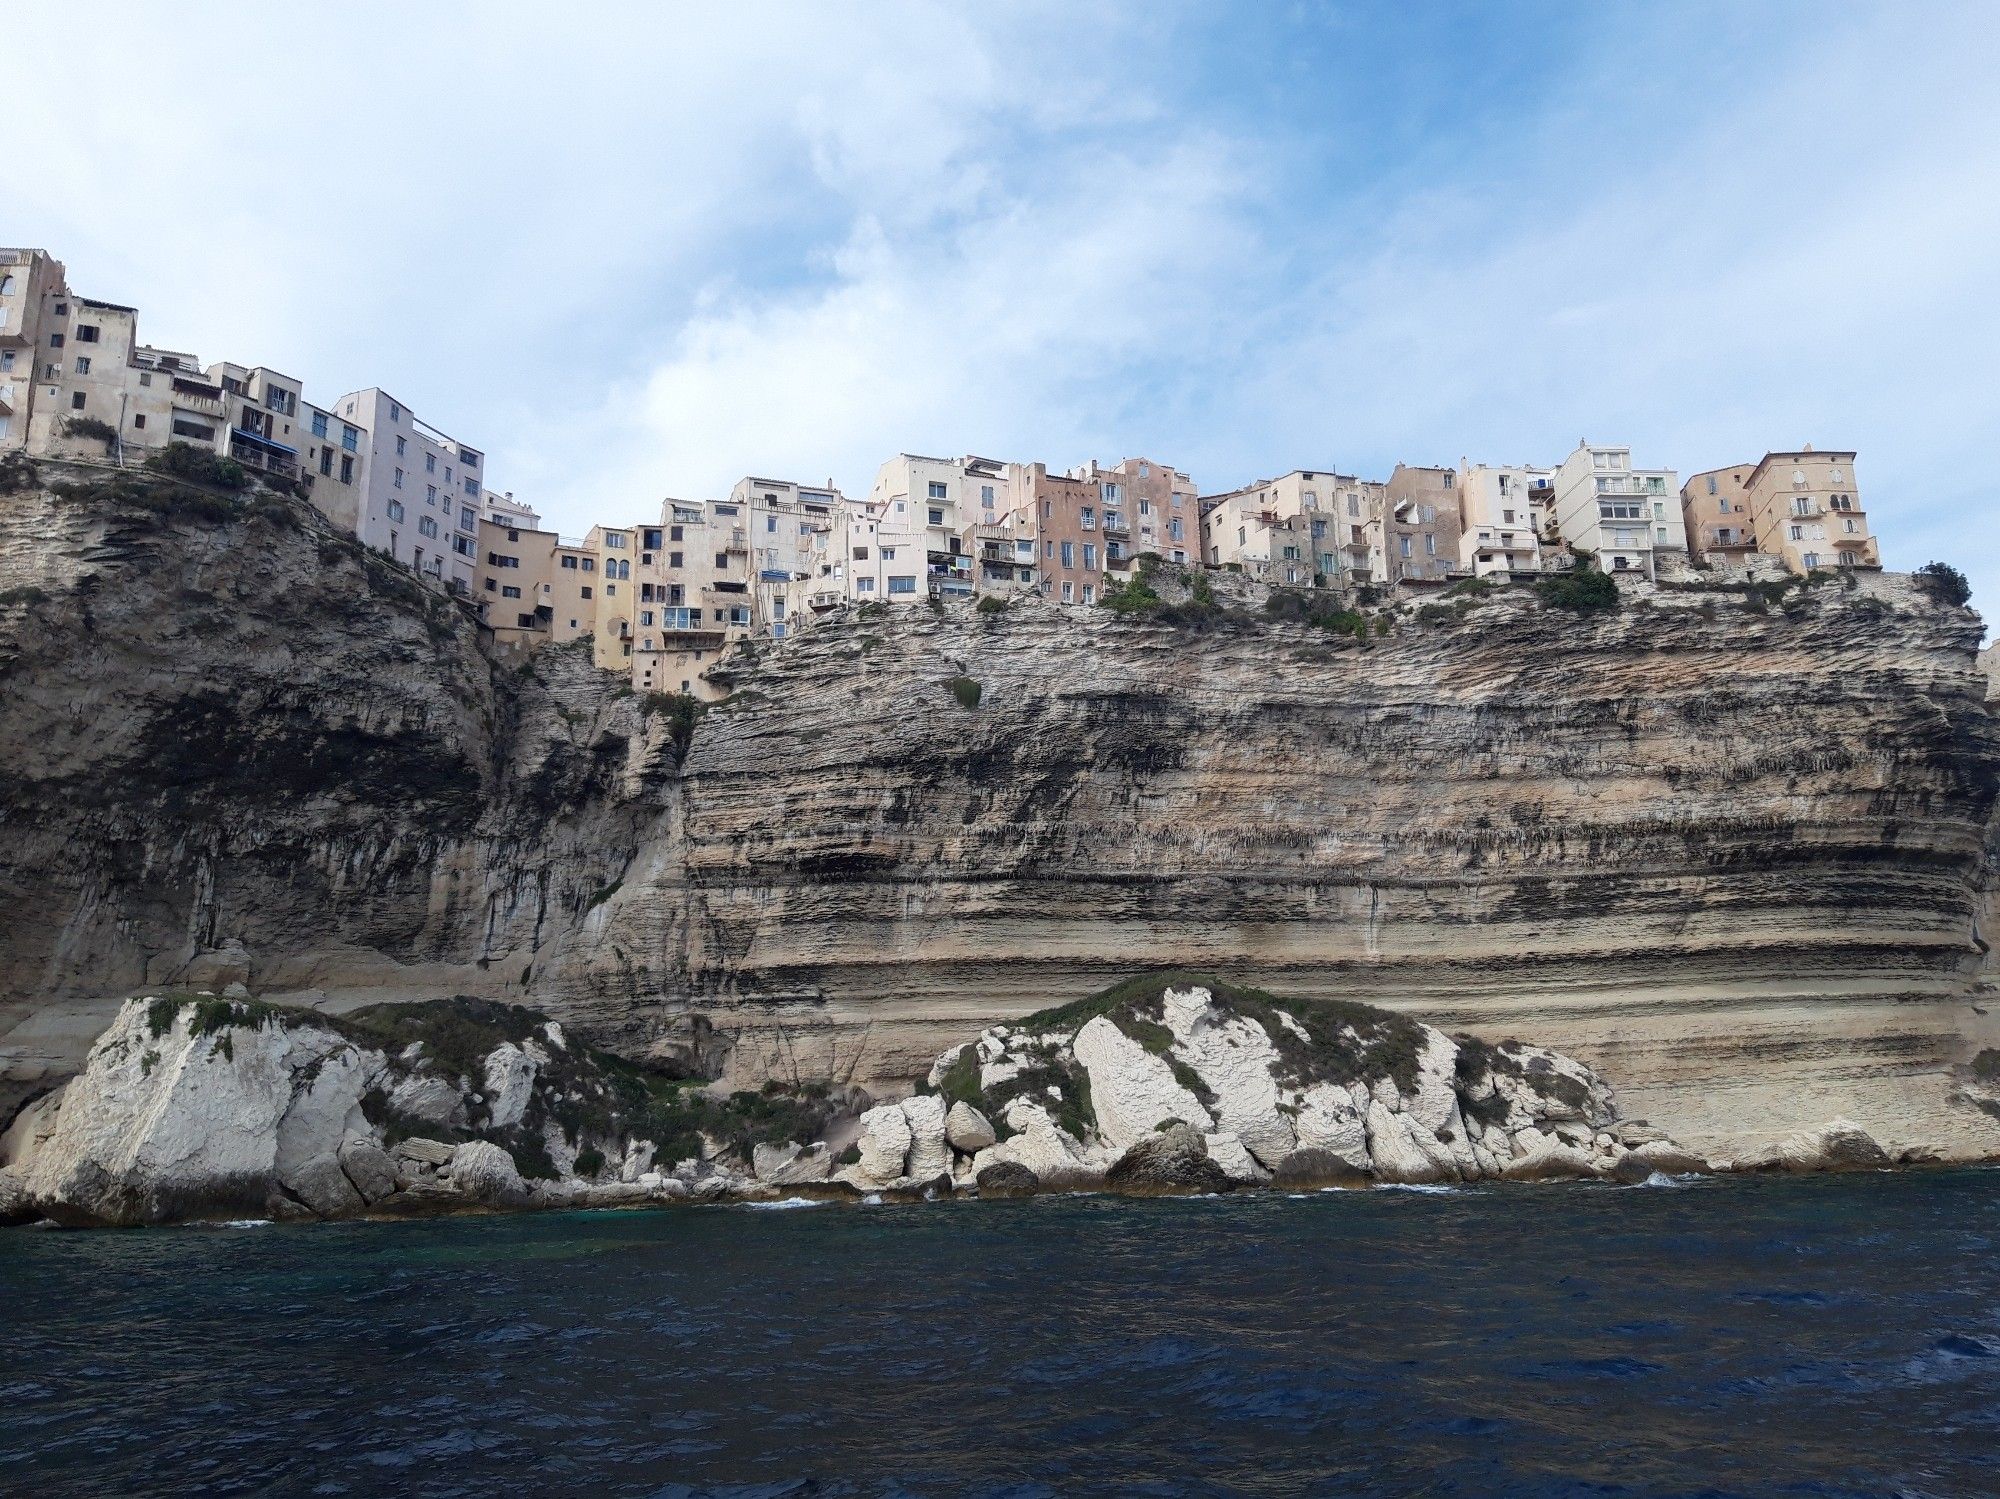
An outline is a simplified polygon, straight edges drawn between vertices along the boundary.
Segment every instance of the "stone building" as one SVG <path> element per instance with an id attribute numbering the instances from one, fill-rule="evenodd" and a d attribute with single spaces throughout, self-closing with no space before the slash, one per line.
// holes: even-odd
<path id="1" fill-rule="evenodd" d="M 1411 466 L 1398 463 L 1383 491 L 1382 553 L 1385 559 L 1380 580 L 1390 583 L 1439 583 L 1469 573 L 1458 558 L 1463 521 L 1455 469 Z"/>

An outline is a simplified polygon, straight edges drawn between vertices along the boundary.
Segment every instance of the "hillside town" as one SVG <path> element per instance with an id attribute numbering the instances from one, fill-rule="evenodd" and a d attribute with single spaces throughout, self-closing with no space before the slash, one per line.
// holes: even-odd
<path id="1" fill-rule="evenodd" d="M 834 485 L 746 475 L 723 498 L 663 498 L 571 537 L 545 526 L 534 507 L 490 483 L 484 449 L 450 435 L 383 389 L 368 387 L 317 405 L 294 375 L 141 343 L 136 308 L 74 293 L 63 264 L 44 249 L 0 249 L 0 452 L 127 466 L 176 441 L 207 449 L 308 498 L 332 523 L 473 607 L 498 644 L 525 651 L 586 639 L 600 669 L 629 675 L 633 689 L 719 696 L 703 675 L 738 638 L 781 639 L 843 606 L 1034 596 L 1089 607 L 1126 583 L 1141 558 L 1240 572 L 1276 586 L 1346 590 L 1362 598 L 1419 595 L 1472 579 L 1527 581 L 1587 564 L 1651 580 L 1683 567 L 1880 568 L 1849 450 L 1774 451 L 1682 478 L 1674 468 L 1638 466 L 1628 445 L 1584 441 L 1552 464 L 1398 466 L 1384 479 L 1306 467 L 1204 495 L 1188 473 L 1150 456 L 1054 471 L 1044 462 L 899 454 L 882 464 L 867 495 L 849 497 Z"/>

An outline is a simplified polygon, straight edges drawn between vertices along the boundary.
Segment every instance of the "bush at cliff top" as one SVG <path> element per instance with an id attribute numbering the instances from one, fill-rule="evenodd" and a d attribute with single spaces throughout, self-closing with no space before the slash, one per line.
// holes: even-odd
<path id="1" fill-rule="evenodd" d="M 97 440 L 108 444 L 116 440 L 118 435 L 115 428 L 101 419 L 88 416 L 72 416 L 65 421 L 63 431 L 66 436 Z"/>
<path id="2" fill-rule="evenodd" d="M 239 490 L 248 486 L 251 477 L 241 465 L 209 449 L 174 440 L 158 453 L 149 455 L 145 461 L 146 467 L 156 472 L 229 490 Z"/>
<path id="3" fill-rule="evenodd" d="M 1593 567 L 1579 566 L 1575 571 L 1544 577 L 1536 586 L 1536 591 L 1544 605 L 1584 612 L 1615 610 L 1619 604 L 1619 592 L 1612 576 Z"/>
<path id="4" fill-rule="evenodd" d="M 1961 607 L 1969 603 L 1971 596 L 1971 587 L 1964 575 L 1950 564 L 1933 561 L 1917 569 L 1915 575 L 1920 584 L 1935 601 L 1947 605 Z"/>

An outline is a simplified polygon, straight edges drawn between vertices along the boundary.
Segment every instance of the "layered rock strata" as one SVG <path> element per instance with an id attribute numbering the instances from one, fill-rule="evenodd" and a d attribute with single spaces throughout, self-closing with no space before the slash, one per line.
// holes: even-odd
<path id="1" fill-rule="evenodd" d="M 1511 589 L 1372 614 L 1360 637 L 1269 614 L 1258 590 L 1219 579 L 1220 606 L 1132 616 L 1040 604 L 851 612 L 728 663 L 734 693 L 690 737 L 569 651 L 546 651 L 528 668 L 490 654 L 467 615 L 275 497 L 223 518 L 35 487 L 0 498 L 0 765 L 0 1118 L 74 1068 L 122 996 L 146 986 L 227 984 L 332 1005 L 463 992 L 536 1003 L 601 1040 L 729 1073 L 907 1086 L 952 1039 L 1146 965 L 1201 967 L 1298 994 L 1382 1003 L 1476 1035 L 1529 1034 L 1619 1079 L 1628 1106 L 1713 1149 L 1735 1153 L 1842 1114 L 1893 1145 L 1980 1156 L 2000 1143 L 1992 1118 L 1959 1100 L 1955 1073 L 2000 1037 L 1973 986 L 1992 959 L 1996 731 L 1975 657 L 1980 623 L 1894 575 L 1827 581 L 1770 599 L 1689 576 L 1677 587 L 1622 582 L 1619 610 L 1582 616 Z"/>

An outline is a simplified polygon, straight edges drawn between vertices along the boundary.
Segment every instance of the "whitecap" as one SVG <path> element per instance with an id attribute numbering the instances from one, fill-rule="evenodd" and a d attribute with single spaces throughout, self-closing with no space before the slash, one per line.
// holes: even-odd
<path id="1" fill-rule="evenodd" d="M 256 1228 L 271 1226 L 273 1220 L 267 1219 L 241 1219 L 237 1220 L 224 1220 L 215 1226 L 235 1229 Z"/>
<path id="2" fill-rule="evenodd" d="M 760 1210 L 781 1210 L 820 1207 L 827 1205 L 824 1201 L 802 1197 L 794 1197 L 773 1201 L 755 1201 L 739 1204 L 745 1208 Z"/>
<path id="3" fill-rule="evenodd" d="M 1445 1184 L 1401 1183 L 1380 1183 L 1373 1190 L 1388 1191 L 1401 1191 L 1425 1194 L 1451 1194 L 1461 1189 Z M 1325 1190 L 1339 1191 L 1343 1188 L 1330 1188 Z"/>

